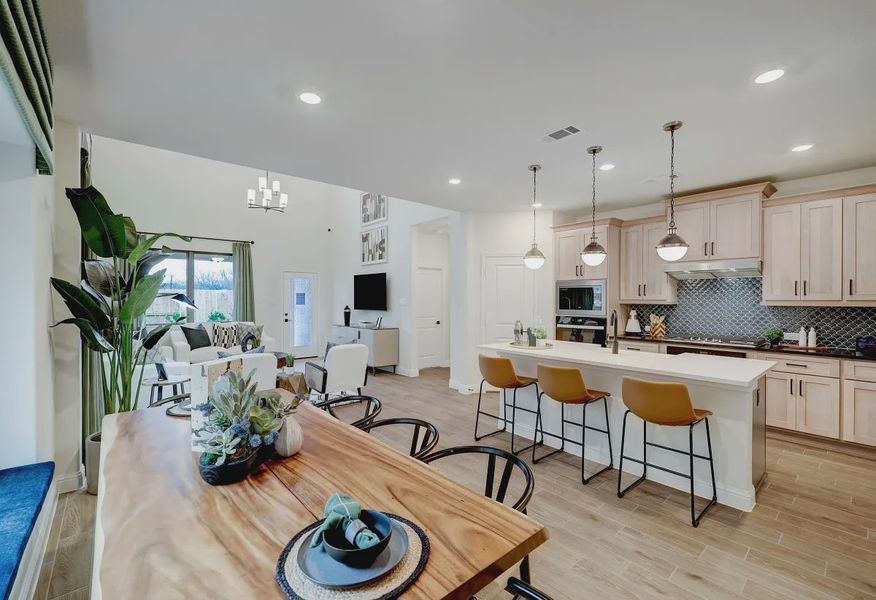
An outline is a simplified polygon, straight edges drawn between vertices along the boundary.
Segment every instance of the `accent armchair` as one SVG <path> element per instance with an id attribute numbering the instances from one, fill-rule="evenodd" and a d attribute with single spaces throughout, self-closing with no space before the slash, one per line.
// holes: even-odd
<path id="1" fill-rule="evenodd" d="M 327 400 L 331 394 L 341 394 L 355 390 L 357 394 L 361 394 L 361 389 L 367 381 L 368 346 L 361 344 L 342 344 L 331 347 L 328 351 L 323 361 L 309 361 L 305 363 L 305 380 L 311 391 L 317 393 L 321 400 Z"/>

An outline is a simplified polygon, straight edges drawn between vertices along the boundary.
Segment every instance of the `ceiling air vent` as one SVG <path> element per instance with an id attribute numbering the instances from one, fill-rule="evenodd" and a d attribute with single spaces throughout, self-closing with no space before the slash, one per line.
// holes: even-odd
<path id="1" fill-rule="evenodd" d="M 542 139 L 543 141 L 548 142 L 552 142 L 560 140 L 573 134 L 577 133 L 581 130 L 573 126 L 566 126 L 568 127 L 546 134 Z"/>

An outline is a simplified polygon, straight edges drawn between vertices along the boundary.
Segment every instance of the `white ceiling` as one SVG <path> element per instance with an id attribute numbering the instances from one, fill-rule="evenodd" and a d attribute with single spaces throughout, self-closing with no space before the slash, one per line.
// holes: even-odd
<path id="1" fill-rule="evenodd" d="M 589 144 L 605 146 L 600 158 L 618 167 L 598 176 L 602 206 L 628 206 L 653 201 L 667 192 L 668 136 L 660 126 L 673 118 L 686 122 L 677 135 L 678 188 L 683 191 L 753 180 L 794 178 L 876 164 L 876 3 L 872 0 L 735 0 L 731 2 L 611 0 L 346 0 L 242 2 L 238 0 L 49 0 L 43 5 L 55 69 L 57 114 L 97 134 L 460 210 L 522 209 L 531 202 L 529 163 L 540 162 L 539 190 L 545 209 L 574 208 L 590 201 Z M 753 76 L 776 65 L 787 69 L 786 76 L 771 85 L 754 85 Z M 572 124 L 583 132 L 551 145 L 541 141 L 545 134 Z M 324 97 L 321 106 L 307 106 L 296 99 L 301 91 L 315 91 Z M 808 153 L 790 153 L 791 145 L 815 143 Z M 461 177 L 462 185 L 449 186 L 449 177 Z"/>

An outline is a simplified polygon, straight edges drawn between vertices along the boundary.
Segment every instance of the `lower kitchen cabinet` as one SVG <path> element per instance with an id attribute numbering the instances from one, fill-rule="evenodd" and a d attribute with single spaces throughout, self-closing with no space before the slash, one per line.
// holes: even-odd
<path id="1" fill-rule="evenodd" d="M 766 425 L 788 429 L 796 429 L 796 396 L 794 386 L 796 386 L 796 376 L 784 373 L 768 372 L 766 376 Z"/>
<path id="2" fill-rule="evenodd" d="M 796 423 L 796 430 L 807 433 L 839 439 L 840 435 L 840 383 L 838 379 L 816 376 L 797 376 Z"/>
<path id="3" fill-rule="evenodd" d="M 876 446 L 876 382 L 845 380 L 843 392 L 843 432 L 842 439 L 846 441 Z"/>

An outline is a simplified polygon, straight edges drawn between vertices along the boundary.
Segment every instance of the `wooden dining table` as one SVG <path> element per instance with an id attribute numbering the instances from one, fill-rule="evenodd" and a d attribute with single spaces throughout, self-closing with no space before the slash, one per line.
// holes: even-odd
<path id="1" fill-rule="evenodd" d="M 346 491 L 366 507 L 400 515 L 419 525 L 429 537 L 431 552 L 424 570 L 402 597 L 420 599 L 469 598 L 549 538 L 546 529 L 534 520 L 457 483 L 435 469 L 392 448 L 367 433 L 340 421 L 306 402 L 294 414 L 305 434 L 302 450 L 293 457 L 268 461 L 240 483 L 213 487 L 202 480 L 197 469 L 198 454 L 191 451 L 190 421 L 167 417 L 163 409 L 149 409 L 105 416 L 102 428 L 101 471 L 98 496 L 91 598 L 121 599 L 130 598 L 284 598 L 275 578 L 276 561 L 287 542 L 297 533 L 322 516 L 325 501 L 334 491 Z"/>

